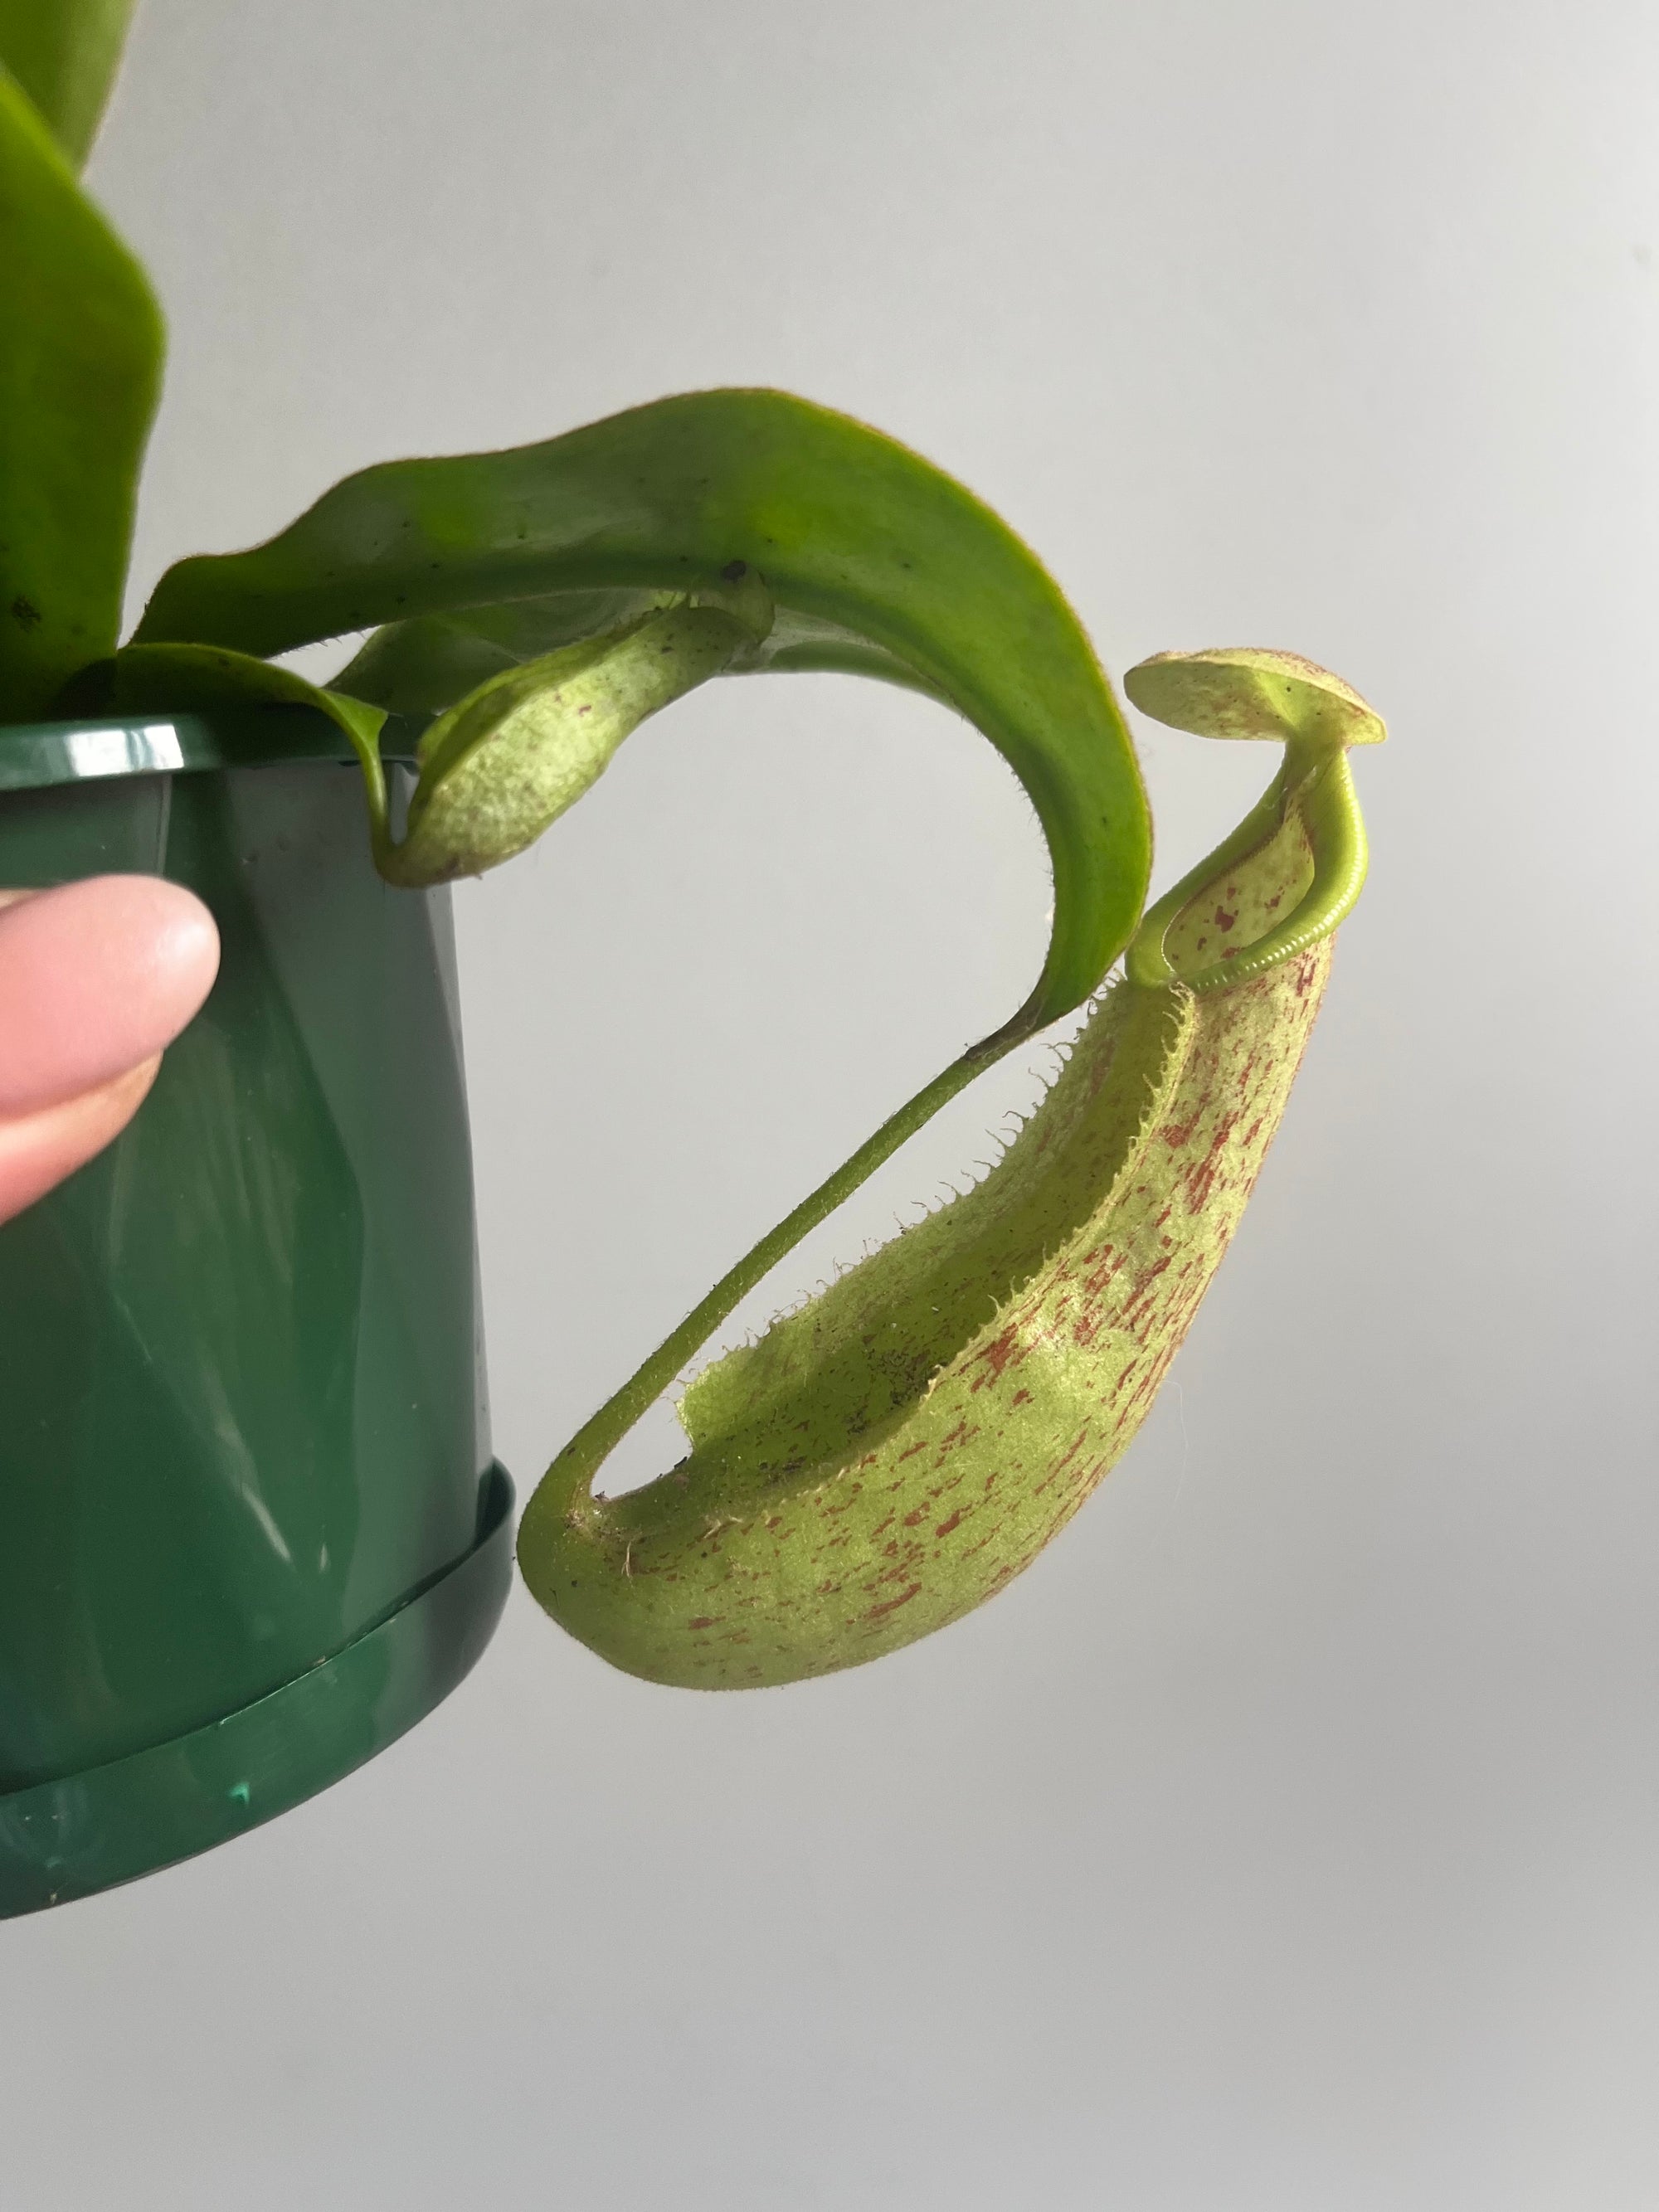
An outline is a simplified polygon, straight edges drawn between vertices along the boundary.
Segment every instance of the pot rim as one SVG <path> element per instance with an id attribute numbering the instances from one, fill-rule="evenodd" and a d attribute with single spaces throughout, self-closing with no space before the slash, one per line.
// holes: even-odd
<path id="1" fill-rule="evenodd" d="M 356 766 L 356 757 L 343 731 L 329 716 L 306 706 L 271 704 L 210 710 L 121 715 L 0 725 L 0 795 L 126 775 L 210 771 L 305 760 Z M 389 716 L 381 737 L 381 754 L 388 763 L 412 763 L 421 724 L 410 718 Z"/>

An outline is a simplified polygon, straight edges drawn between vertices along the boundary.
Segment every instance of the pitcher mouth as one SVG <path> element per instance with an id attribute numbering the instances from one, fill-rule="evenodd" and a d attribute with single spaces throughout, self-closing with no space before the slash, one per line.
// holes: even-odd
<path id="1" fill-rule="evenodd" d="M 98 1766 L 0 1796 L 0 1919 L 19 1916 L 96 1893 L 207 1850 L 276 1817 L 342 1778 L 404 1735 L 457 1687 L 482 1655 L 499 1620 L 511 1583 L 513 1483 L 497 1462 L 483 1483 L 478 1534 L 471 1549 L 333 1655 L 236 1711 L 181 1735 Z"/>

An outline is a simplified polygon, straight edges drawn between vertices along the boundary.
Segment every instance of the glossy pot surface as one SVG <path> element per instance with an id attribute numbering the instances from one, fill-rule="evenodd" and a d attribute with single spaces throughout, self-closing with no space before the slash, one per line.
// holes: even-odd
<path id="1" fill-rule="evenodd" d="M 507 1590 L 509 1487 L 490 1460 L 482 1389 L 470 1162 L 447 896 L 388 889 L 370 864 L 357 771 L 325 758 L 182 773 L 118 773 L 0 793 L 0 885 L 40 885 L 107 871 L 160 872 L 197 890 L 218 919 L 223 965 L 206 1007 L 170 1052 L 136 1121 L 110 1150 L 0 1231 L 0 1912 L 23 1911 L 119 1881 L 267 1818 L 369 1756 L 445 1694 L 486 1641 Z"/>

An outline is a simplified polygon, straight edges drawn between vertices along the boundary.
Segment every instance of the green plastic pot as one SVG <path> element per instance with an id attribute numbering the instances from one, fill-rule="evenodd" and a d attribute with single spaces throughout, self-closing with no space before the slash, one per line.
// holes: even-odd
<path id="1" fill-rule="evenodd" d="M 389 889 L 370 864 L 361 775 L 332 724 L 296 709 L 0 729 L 0 886 L 40 886 L 107 872 L 155 872 L 191 888 L 214 911 L 222 939 L 222 971 L 204 1009 L 167 1055 L 151 1096 L 118 1143 L 0 1231 L 0 1917 L 82 1897 L 210 1847 L 284 1811 L 374 1755 L 434 1707 L 465 1676 L 494 1631 L 509 1585 L 512 1486 L 489 1455 L 480 1352 L 471 1168 L 447 893 Z"/>

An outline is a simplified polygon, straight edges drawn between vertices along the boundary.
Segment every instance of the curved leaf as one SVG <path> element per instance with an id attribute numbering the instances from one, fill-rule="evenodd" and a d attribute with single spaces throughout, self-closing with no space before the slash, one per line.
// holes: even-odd
<path id="1" fill-rule="evenodd" d="M 132 0 L 0 0 L 0 64 L 9 70 L 40 112 L 69 161 L 78 169 L 85 161 L 112 88 L 131 12 Z"/>
<path id="2" fill-rule="evenodd" d="M 67 678 L 112 649 L 118 634 L 138 470 L 159 387 L 163 331 L 159 312 L 142 270 L 84 195 L 36 110 L 12 80 L 0 70 L 0 719 L 23 720 L 44 715 Z"/>
<path id="3" fill-rule="evenodd" d="M 1138 772 L 1119 712 L 1074 616 L 1038 561 L 981 502 L 911 452 L 851 419 L 775 392 L 722 391 L 685 395 L 640 408 L 545 443 L 499 453 L 386 464 L 344 480 L 284 532 L 249 553 L 185 561 L 163 577 L 137 635 L 139 641 L 196 641 L 264 655 L 350 630 L 568 591 L 685 592 L 742 561 L 761 575 L 782 615 L 825 627 L 796 641 L 808 654 L 813 636 L 878 651 L 967 715 L 1003 752 L 1032 799 L 1048 844 L 1055 884 L 1054 933 L 1042 978 L 1017 1022 L 1022 1034 L 1060 1017 L 1094 990 L 1139 918 L 1150 863 L 1150 829 Z"/>

